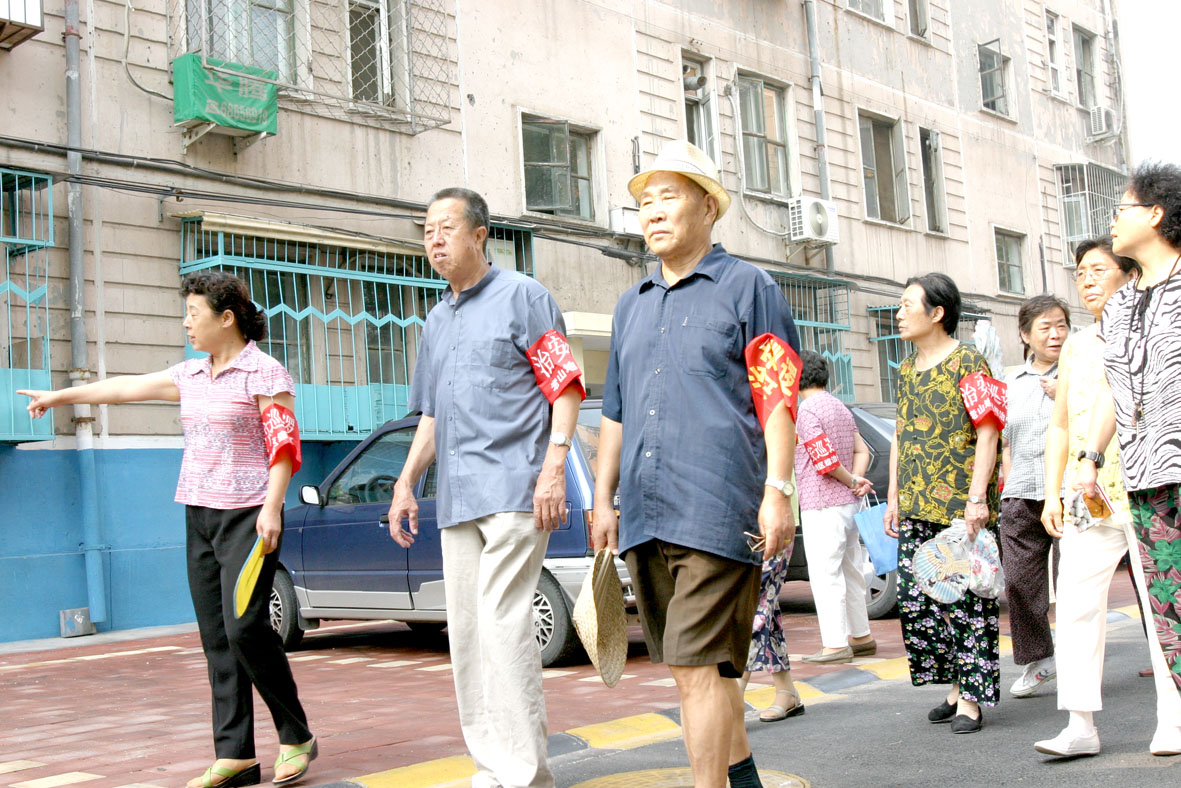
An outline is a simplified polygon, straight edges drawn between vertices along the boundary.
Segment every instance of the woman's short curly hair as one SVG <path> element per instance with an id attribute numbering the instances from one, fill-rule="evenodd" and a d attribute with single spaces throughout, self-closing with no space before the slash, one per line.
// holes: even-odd
<path id="1" fill-rule="evenodd" d="M 810 351 L 803 351 L 800 355 L 802 363 L 802 370 L 799 386 L 801 390 L 814 388 L 825 389 L 829 380 L 829 370 L 827 361 L 821 354 Z"/>
<path id="2" fill-rule="evenodd" d="M 246 285 L 239 277 L 224 271 L 211 269 L 197 272 L 186 276 L 182 283 L 181 296 L 200 295 L 205 297 L 212 310 L 218 314 L 228 310 L 234 314 L 236 324 L 244 339 L 259 341 L 265 339 L 267 332 L 267 317 L 257 307 L 251 299 L 249 290 Z"/>
<path id="3" fill-rule="evenodd" d="M 1181 167 L 1174 164 L 1147 160 L 1135 169 L 1127 186 L 1128 191 L 1141 203 L 1161 206 L 1164 214 L 1157 230 L 1173 248 L 1181 248 Z"/>

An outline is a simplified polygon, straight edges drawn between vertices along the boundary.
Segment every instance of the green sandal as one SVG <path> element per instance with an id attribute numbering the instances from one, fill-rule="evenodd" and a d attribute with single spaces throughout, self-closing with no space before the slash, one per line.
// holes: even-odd
<path id="1" fill-rule="evenodd" d="M 301 780 L 307 772 L 311 762 L 318 757 L 318 746 L 317 741 L 315 737 L 306 744 L 294 746 L 285 753 L 281 753 L 276 760 L 274 768 L 277 773 L 279 767 L 301 756 L 307 756 L 307 760 L 300 771 L 281 779 L 275 778 L 272 783 L 276 786 L 285 786 Z"/>
<path id="2" fill-rule="evenodd" d="M 234 771 L 225 767 L 220 767 L 216 763 L 207 769 L 202 778 L 202 788 L 238 788 L 255 785 L 261 783 L 261 770 L 260 765 L 256 763 L 238 771 Z M 213 781 L 214 775 L 225 778 L 217 783 Z"/>

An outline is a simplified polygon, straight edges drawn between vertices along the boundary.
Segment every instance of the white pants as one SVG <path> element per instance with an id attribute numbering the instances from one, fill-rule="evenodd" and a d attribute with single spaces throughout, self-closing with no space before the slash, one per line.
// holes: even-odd
<path id="1" fill-rule="evenodd" d="M 1101 687 L 1104 665 L 1108 596 L 1111 581 L 1122 555 L 1130 550 L 1134 581 L 1144 608 L 1140 611 L 1151 628 L 1147 639 L 1157 696 L 1158 724 L 1181 726 L 1181 699 L 1169 674 L 1158 639 L 1151 630 L 1152 622 L 1137 540 L 1130 524 L 1122 527 L 1096 526 L 1080 533 L 1074 525 L 1064 524 L 1061 541 L 1056 614 L 1056 659 L 1059 708 L 1067 711 L 1090 712 L 1102 710 Z"/>
<path id="2" fill-rule="evenodd" d="M 857 528 L 853 520 L 858 504 L 849 504 L 814 510 L 801 511 L 801 520 L 811 589 L 815 602 L 823 647 L 842 648 L 847 646 L 849 637 L 862 637 L 870 633 L 866 604 L 866 584 L 863 572 L 864 561 Z"/>
<path id="3" fill-rule="evenodd" d="M 474 788 L 553 788 L 554 780 L 547 764 L 547 719 L 542 687 L 541 660 L 534 629 L 532 603 L 550 534 L 535 528 L 532 513 L 497 513 L 442 529 L 441 536 L 449 642 L 458 709 L 464 740 L 478 770 L 471 783 Z"/>

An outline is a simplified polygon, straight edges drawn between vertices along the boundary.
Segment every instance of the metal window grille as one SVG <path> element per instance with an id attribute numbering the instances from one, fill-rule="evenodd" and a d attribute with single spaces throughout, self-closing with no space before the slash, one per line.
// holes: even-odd
<path id="1" fill-rule="evenodd" d="M 286 107 L 412 134 L 450 122 L 455 63 L 450 16 L 443 0 L 168 0 L 170 57 L 199 51 L 205 68 L 241 75 L 235 64 L 252 66 L 274 72 L 275 78 L 251 77 L 279 85 L 279 102 Z"/>
<path id="2" fill-rule="evenodd" d="M 227 270 L 243 279 L 268 318 L 268 336 L 259 346 L 284 364 L 296 382 L 296 411 L 304 438 L 312 440 L 359 440 L 385 421 L 407 415 L 410 382 L 427 313 L 438 301 L 447 284 L 430 267 L 424 255 L 382 249 L 383 243 L 359 248 L 251 236 L 220 230 L 204 230 L 201 218 L 186 218 L 182 225 L 181 275 L 204 269 Z M 532 234 L 512 228 L 494 227 L 490 237 L 490 255 L 497 264 L 532 276 Z"/>
<path id="3" fill-rule="evenodd" d="M 1009 115 L 1006 87 L 1006 71 L 1010 58 L 1002 53 L 999 39 L 978 46 L 979 68 L 983 106 L 992 111 L 1005 115 Z"/>
<path id="4" fill-rule="evenodd" d="M 788 178 L 786 121 L 783 90 L 765 84 L 762 80 L 751 77 L 740 77 L 738 81 L 741 129 L 746 182 L 749 189 L 787 196 L 790 192 Z"/>
<path id="5" fill-rule="evenodd" d="M 902 339 L 899 333 L 896 321 L 897 305 L 884 305 L 868 307 L 871 337 L 870 342 L 877 350 L 881 399 L 886 402 L 897 402 L 898 367 L 914 350 L 912 343 Z M 955 335 L 961 342 L 972 343 L 976 321 L 990 318 L 986 313 L 975 311 L 962 311 Z"/>
<path id="6" fill-rule="evenodd" d="M 843 338 L 851 329 L 849 313 L 849 289 L 847 283 L 802 275 L 772 272 L 772 276 L 779 285 L 791 309 L 800 337 L 802 349 L 819 353 L 831 364 L 828 390 L 844 402 L 854 402 L 855 396 L 851 353 L 843 350 Z"/>
<path id="7" fill-rule="evenodd" d="M 50 416 L 33 421 L 25 409 L 26 399 L 15 394 L 17 389 L 51 389 L 48 278 L 49 251 L 54 243 L 52 179 L 49 175 L 0 167 L 0 280 L 0 370 L 0 442 L 18 442 L 53 438 L 53 422 Z"/>
<path id="8" fill-rule="evenodd" d="M 1119 203 L 1128 178 L 1117 171 L 1090 163 L 1059 165 L 1055 167 L 1059 189 L 1060 234 L 1063 241 L 1067 267 L 1073 267 L 1075 250 L 1080 242 L 1094 236 L 1105 234 L 1109 229 L 1113 207 Z"/>

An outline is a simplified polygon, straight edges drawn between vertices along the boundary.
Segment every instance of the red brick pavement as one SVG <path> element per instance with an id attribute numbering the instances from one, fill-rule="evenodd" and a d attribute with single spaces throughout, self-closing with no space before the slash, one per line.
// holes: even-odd
<path id="1" fill-rule="evenodd" d="M 133 784 L 179 787 L 210 763 L 209 694 L 204 660 L 196 632 L 184 634 L 0 656 L 0 705 L 5 719 L 0 729 L 0 765 L 13 760 L 41 761 L 46 765 L 0 775 L 0 787 L 76 770 L 102 776 L 83 783 L 88 788 L 112 788 Z M 315 784 L 464 753 L 455 708 L 445 637 L 417 635 L 401 624 L 340 622 L 308 636 L 291 663 L 314 731 L 319 735 L 321 756 L 314 766 Z M 551 732 L 676 706 L 676 689 L 663 684 L 668 669 L 649 664 L 638 628 L 631 631 L 631 655 L 622 684 L 610 690 L 594 679 L 589 664 L 555 669 L 544 681 Z M 790 653 L 808 654 L 820 646 L 815 616 L 807 583 L 788 583 L 783 598 Z M 266 779 L 278 747 L 264 705 L 256 699 L 258 745 Z M 882 659 L 903 655 L 897 618 L 871 622 Z M 1127 575 L 1120 571 L 1111 591 L 1111 607 L 1135 603 Z M 820 667 L 795 661 L 792 676 L 801 680 L 849 666 Z M 408 665 L 382 666 L 395 661 L 414 662 Z"/>

